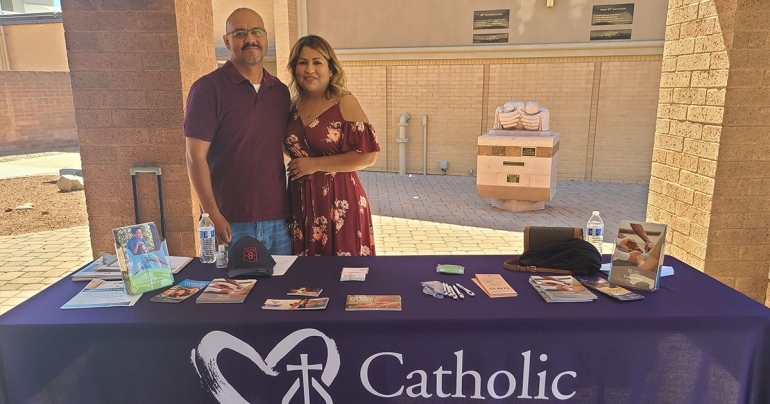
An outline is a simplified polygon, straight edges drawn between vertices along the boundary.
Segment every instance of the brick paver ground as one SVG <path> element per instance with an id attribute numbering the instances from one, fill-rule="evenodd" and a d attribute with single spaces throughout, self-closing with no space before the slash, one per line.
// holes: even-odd
<path id="1" fill-rule="evenodd" d="M 522 231 L 526 225 L 549 226 L 585 226 L 593 210 L 599 210 L 605 223 L 605 232 L 610 235 L 616 234 L 620 220 L 645 220 L 648 189 L 647 185 L 563 181 L 557 184 L 554 200 L 547 203 L 545 210 L 515 213 L 494 208 L 476 193 L 475 177 L 439 176 L 402 176 L 392 173 L 361 172 L 360 177 L 368 193 L 373 214 L 377 255 L 520 254 L 522 247 Z M 80 227 L 0 238 L 0 289 L 0 315 L 92 259 L 88 227 Z M 610 246 L 605 244 L 606 253 Z"/>

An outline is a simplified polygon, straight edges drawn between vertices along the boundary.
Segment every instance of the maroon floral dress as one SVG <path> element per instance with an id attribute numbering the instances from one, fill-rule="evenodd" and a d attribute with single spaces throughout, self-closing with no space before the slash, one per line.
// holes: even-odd
<path id="1" fill-rule="evenodd" d="M 294 254 L 304 256 L 375 256 L 374 239 L 371 214 L 366 194 L 357 174 L 353 172 L 319 172 L 290 182 L 291 205 L 294 219 L 292 242 Z M 294 106 L 288 128 L 285 144 L 292 158 L 328 156 L 353 151 L 365 153 L 380 151 L 376 134 L 370 123 L 344 121 L 338 103 L 321 114 L 316 120 L 305 126 Z"/>

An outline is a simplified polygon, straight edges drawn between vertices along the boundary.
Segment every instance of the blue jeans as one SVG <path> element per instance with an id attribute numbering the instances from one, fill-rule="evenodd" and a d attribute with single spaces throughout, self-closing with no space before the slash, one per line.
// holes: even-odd
<path id="1" fill-rule="evenodd" d="M 242 237 L 246 236 L 250 236 L 260 241 L 267 249 L 271 255 L 292 255 L 292 248 L 291 239 L 289 235 L 289 226 L 286 220 L 276 220 L 272 221 L 255 222 L 241 223 L 230 223 L 232 234 L 232 238 L 227 247 L 228 253 L 235 242 Z"/>

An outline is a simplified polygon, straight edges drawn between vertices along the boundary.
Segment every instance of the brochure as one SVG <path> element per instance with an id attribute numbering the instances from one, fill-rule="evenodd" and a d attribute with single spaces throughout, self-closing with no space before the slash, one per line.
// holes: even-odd
<path id="1" fill-rule="evenodd" d="M 580 283 L 599 292 L 621 301 L 629 301 L 643 299 L 644 296 L 630 291 L 622 287 L 610 283 L 605 279 L 598 276 L 593 277 L 578 279 Z"/>
<path id="2" fill-rule="evenodd" d="M 662 273 L 661 268 L 665 254 L 665 244 L 667 229 L 666 225 L 656 223 L 638 222 L 625 220 L 620 222 L 618 234 L 614 241 L 615 245 L 611 262 L 612 264 L 608 282 L 625 287 L 649 291 L 658 290 Z"/>
<path id="3" fill-rule="evenodd" d="M 256 282 L 254 279 L 246 279 L 240 280 L 220 278 L 215 278 L 211 282 L 197 299 L 195 303 L 243 303 Z"/>
<path id="4" fill-rule="evenodd" d="M 589 291 L 583 285 L 570 275 L 565 275 L 561 276 L 531 276 L 529 282 L 547 302 L 585 302 L 594 300 L 598 297 Z"/>
<path id="5" fill-rule="evenodd" d="M 155 302 L 172 303 L 178 303 L 190 297 L 206 287 L 211 281 L 201 281 L 186 279 L 182 281 L 182 282 L 151 298 L 151 301 Z"/>
<path id="6" fill-rule="evenodd" d="M 285 274 L 294 262 L 298 257 L 294 256 L 272 255 L 272 257 L 276 263 L 273 269 L 273 276 L 281 276 Z"/>
<path id="7" fill-rule="evenodd" d="M 516 297 L 518 294 L 505 280 L 500 274 L 476 274 L 472 281 L 478 285 L 490 298 L 512 297 Z"/>
<path id="8" fill-rule="evenodd" d="M 83 290 L 62 306 L 61 309 L 77 309 L 107 307 L 120 307 L 133 306 L 139 299 L 142 295 L 128 295 L 125 291 L 123 281 L 111 281 L 96 279 L 90 281 Z"/>
<path id="9" fill-rule="evenodd" d="M 368 273 L 369 267 L 343 267 L 342 269 L 340 281 L 365 281 L 366 276 Z"/>
<path id="10" fill-rule="evenodd" d="M 114 269 L 108 267 L 103 264 L 101 259 L 97 259 L 71 275 L 71 279 L 74 281 L 89 281 L 94 279 L 111 280 L 122 280 L 122 276 L 119 267 L 115 267 Z"/>
<path id="11" fill-rule="evenodd" d="M 72 281 L 89 281 L 93 279 L 118 280 L 123 280 L 117 259 L 109 264 L 104 264 L 104 258 L 99 258 L 84 267 L 71 275 Z M 173 274 L 179 273 L 192 259 L 191 257 L 169 256 Z"/>
<path id="12" fill-rule="evenodd" d="M 272 310 L 322 310 L 326 308 L 329 300 L 328 296 L 323 298 L 305 299 L 270 299 L 266 300 L 261 309 Z"/>
<path id="13" fill-rule="evenodd" d="M 287 295 L 295 296 L 299 296 L 318 297 L 323 290 L 320 288 L 311 288 L 301 287 L 294 289 L 290 289 Z"/>
<path id="14" fill-rule="evenodd" d="M 350 311 L 371 310 L 402 311 L 401 295 L 348 295 L 346 301 L 345 310 Z"/>
<path id="15" fill-rule="evenodd" d="M 162 288 L 173 284 L 174 280 L 168 252 L 166 242 L 161 239 L 153 222 L 123 227 L 113 229 L 113 234 L 118 261 L 127 294 L 138 294 Z"/>

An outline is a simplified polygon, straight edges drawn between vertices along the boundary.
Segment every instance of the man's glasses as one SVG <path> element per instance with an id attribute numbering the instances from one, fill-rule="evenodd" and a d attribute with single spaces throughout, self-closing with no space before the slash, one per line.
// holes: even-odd
<path id="1" fill-rule="evenodd" d="M 250 33 L 256 37 L 261 37 L 266 34 L 266 30 L 261 28 L 253 28 L 249 29 L 237 29 L 225 34 L 228 35 L 232 35 L 236 38 L 245 38 Z"/>

